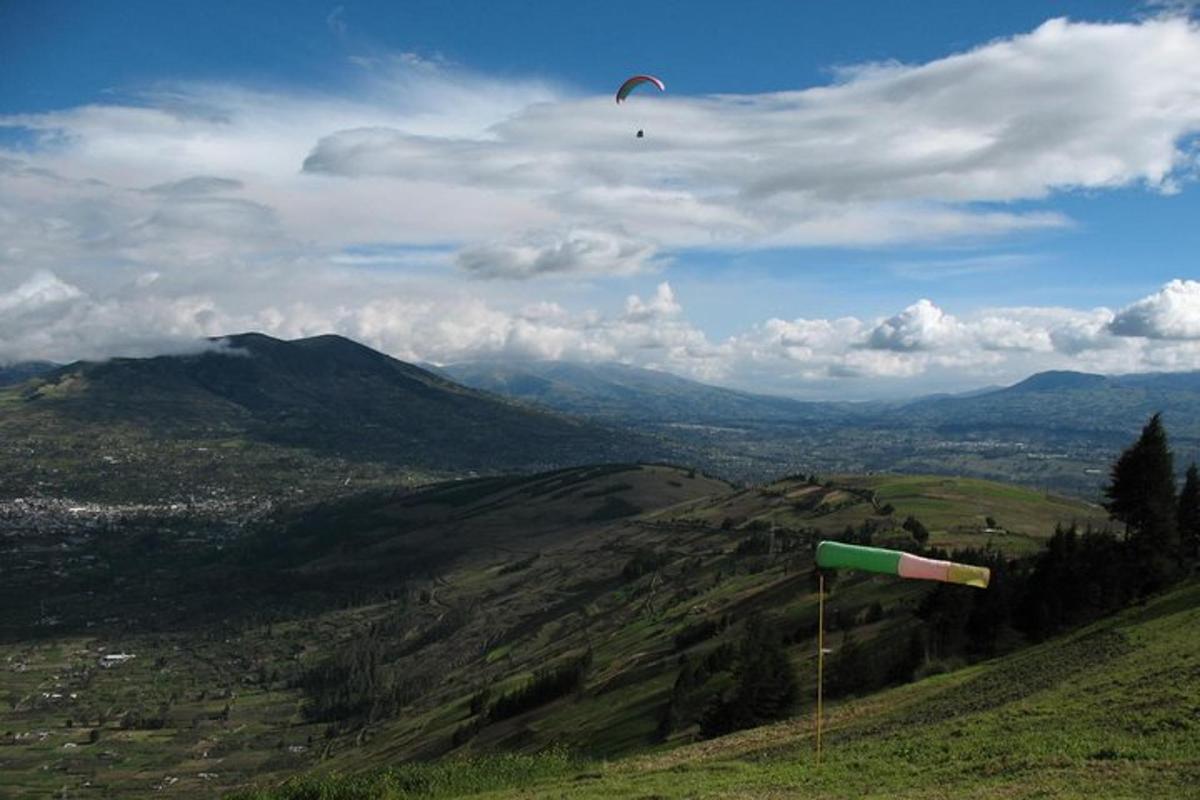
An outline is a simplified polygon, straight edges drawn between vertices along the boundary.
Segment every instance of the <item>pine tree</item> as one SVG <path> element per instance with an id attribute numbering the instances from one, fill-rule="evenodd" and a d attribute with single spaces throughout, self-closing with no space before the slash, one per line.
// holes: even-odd
<path id="1" fill-rule="evenodd" d="M 1172 543 L 1176 535 L 1176 513 L 1170 513 L 1176 508 L 1173 457 L 1168 445 L 1160 414 L 1155 414 L 1145 426 L 1139 439 L 1122 453 L 1112 468 L 1110 485 L 1105 488 L 1105 494 L 1109 501 L 1104 504 L 1112 517 L 1125 524 L 1132 539 L 1142 538 L 1155 544 L 1165 546 Z"/>
<path id="2" fill-rule="evenodd" d="M 1200 474 L 1198 474 L 1197 466 L 1194 461 L 1188 468 L 1184 485 L 1179 498 L 1178 526 L 1182 556 L 1186 559 L 1193 560 L 1200 556 Z"/>
<path id="3" fill-rule="evenodd" d="M 1136 565 L 1144 575 L 1142 590 L 1155 590 L 1169 579 L 1178 556 L 1178 504 L 1176 498 L 1173 458 L 1159 414 L 1155 414 L 1145 426 L 1138 440 L 1120 455 L 1111 470 L 1111 483 L 1104 489 L 1108 501 L 1103 504 L 1113 518 L 1125 524 Z"/>
<path id="4" fill-rule="evenodd" d="M 705 709 L 700 720 L 702 735 L 709 737 L 759 725 L 786 717 L 799 698 L 799 685 L 793 668 L 777 632 L 760 618 L 752 617 L 747 623 L 746 633 L 737 650 L 734 666 L 733 684 L 726 692 L 714 696 Z"/>

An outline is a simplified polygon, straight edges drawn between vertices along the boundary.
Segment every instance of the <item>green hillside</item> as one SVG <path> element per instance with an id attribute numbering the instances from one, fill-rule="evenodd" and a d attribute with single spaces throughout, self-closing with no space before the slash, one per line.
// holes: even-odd
<path id="1" fill-rule="evenodd" d="M 589 768 L 558 781 L 524 788 L 510 796 L 610 797 L 615 796 L 710 797 L 981 798 L 1012 797 L 1133 798 L 1199 796 L 1200 762 L 1200 585 L 1193 584 L 1072 634 L 999 659 L 830 708 L 822 767 L 814 767 L 811 715 L 657 755 Z"/>
<path id="2" fill-rule="evenodd" d="M 238 795 L 243 798 L 300 798 L 323 786 L 325 798 L 483 797 L 836 798 L 1184 798 L 1200 796 L 1200 666 L 1196 632 L 1200 625 L 1200 586 L 1194 582 L 1146 604 L 1071 634 L 1001 658 L 863 698 L 832 705 L 828 712 L 822 765 L 815 765 L 812 714 L 661 753 L 609 762 L 567 758 L 553 751 L 536 760 L 486 759 L 439 767 L 414 767 L 353 779 L 326 778 L 300 779 L 291 788 Z"/>
<path id="3" fill-rule="evenodd" d="M 1095 508 L 983 482 L 941 483 L 939 479 L 842 478 L 814 487 L 799 479 L 741 491 L 692 470 L 662 466 L 605 465 L 535 475 L 450 482 L 414 491 L 374 492 L 279 517 L 256 534 L 217 551 L 182 528 L 114 529 L 104 536 L 17 539 L 5 544 L 11 579 L 1 589 L 0 663 L 7 671 L 0 729 L 14 734 L 0 750 L 0 791 L 40 793 L 68 786 L 80 796 L 145 796 L 170 777 L 173 796 L 204 796 L 252 781 L 273 781 L 318 766 L 363 771 L 415 759 L 537 753 L 555 742 L 590 759 L 621 757 L 685 745 L 697 736 L 696 720 L 685 715 L 665 734 L 659 727 L 683 658 L 697 659 L 739 639 L 750 618 L 765 614 L 788 637 L 787 656 L 798 668 L 805 698 L 811 695 L 816 608 L 810 545 L 825 532 L 868 526 L 880 543 L 906 536 L 897 518 L 910 508 L 940 509 L 930 520 L 932 543 L 960 541 L 1024 551 L 1047 533 L 1036 526 L 1087 518 Z M 839 582 L 829 607 L 830 631 L 894 656 L 918 623 L 916 614 L 928 585 L 851 574 Z M 590 651 L 590 661 L 576 689 L 516 714 L 483 722 L 470 706 L 481 688 L 491 687 L 490 702 L 529 683 L 540 671 L 569 667 Z M 366 703 L 317 688 L 319 675 L 332 675 L 334 688 L 369 683 Z M 895 497 L 892 516 L 881 515 L 870 492 Z M 1019 532 L 1010 536 L 985 528 L 988 514 Z M 105 669 L 102 658 L 113 652 L 137 657 Z"/>

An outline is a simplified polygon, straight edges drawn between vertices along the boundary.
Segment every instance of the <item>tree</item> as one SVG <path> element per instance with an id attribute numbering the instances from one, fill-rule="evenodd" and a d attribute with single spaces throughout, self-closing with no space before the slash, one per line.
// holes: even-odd
<path id="1" fill-rule="evenodd" d="M 911 536 L 918 545 L 924 546 L 927 542 L 929 538 L 929 531 L 918 519 L 910 515 L 904 521 L 902 528 L 910 532 Z"/>
<path id="2" fill-rule="evenodd" d="M 1143 591 L 1159 589 L 1169 578 L 1179 554 L 1178 525 L 1179 507 L 1176 498 L 1173 460 L 1160 414 L 1154 414 L 1144 428 L 1138 440 L 1120 455 L 1111 470 L 1111 483 L 1104 489 L 1107 500 L 1104 505 L 1114 519 L 1124 523 L 1136 566 L 1142 575 Z"/>
<path id="3" fill-rule="evenodd" d="M 1178 527 L 1182 556 L 1187 559 L 1195 559 L 1200 556 L 1200 477 L 1195 461 L 1188 467 L 1184 485 L 1179 498 Z"/>
<path id="4" fill-rule="evenodd" d="M 753 617 L 748 621 L 745 635 L 736 651 L 732 686 L 710 700 L 700 719 L 701 731 L 704 736 L 709 737 L 759 725 L 786 717 L 799 699 L 799 685 L 794 670 L 776 631 L 759 617 Z"/>

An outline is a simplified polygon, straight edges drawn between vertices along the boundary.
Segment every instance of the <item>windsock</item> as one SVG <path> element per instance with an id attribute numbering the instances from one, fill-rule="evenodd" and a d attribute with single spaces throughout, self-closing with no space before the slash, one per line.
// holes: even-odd
<path id="1" fill-rule="evenodd" d="M 902 551 L 846 544 L 832 541 L 820 541 L 816 553 L 816 566 L 825 569 L 853 569 L 869 572 L 895 575 L 899 577 L 962 584 L 979 588 L 987 588 L 990 578 L 989 568 L 920 557 Z"/>

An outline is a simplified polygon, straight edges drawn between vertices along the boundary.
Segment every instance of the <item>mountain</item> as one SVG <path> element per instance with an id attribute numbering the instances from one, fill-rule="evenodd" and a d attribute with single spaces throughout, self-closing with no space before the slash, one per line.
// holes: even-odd
<path id="1" fill-rule="evenodd" d="M 21 488 L 57 495 L 202 496 L 214 490 L 263 491 L 305 485 L 311 478 L 321 483 L 349 481 L 351 475 L 393 481 L 402 476 L 541 469 L 579 463 L 660 458 L 666 450 L 652 439 L 518 403 L 463 386 L 339 336 L 325 336 L 286 341 L 254 333 L 225 337 L 200 353 L 68 365 L 0 393 L 0 466 L 9 465 L 5 495 Z"/>
<path id="2" fill-rule="evenodd" d="M 27 362 L 18 362 L 6 365 L 0 365 L 0 387 L 14 385 L 57 368 L 59 365 L 52 362 L 40 361 L 31 361 Z"/>
<path id="3" fill-rule="evenodd" d="M 1024 380 L 1011 386 L 996 390 L 1011 393 L 1064 391 L 1102 388 L 1109 384 L 1108 379 L 1103 375 L 1065 371 L 1047 371 L 1035 374 Z"/>
<path id="4" fill-rule="evenodd" d="M 805 402 L 789 398 L 748 393 L 704 384 L 665 372 L 616 363 L 584 363 L 557 361 L 524 361 L 520 362 L 464 362 L 441 367 L 444 374 L 465 385 L 571 413 L 631 421 L 735 425 L 748 421 L 796 422 L 817 417 L 824 419 L 838 417 L 845 404 Z"/>
<path id="5" fill-rule="evenodd" d="M 1108 376 L 1074 372 L 1059 371 L 1038 373 L 1012 386 L 968 397 L 917 400 L 904 406 L 901 415 L 912 424 L 930 426 L 941 430 L 972 429 L 981 431 L 1009 429 L 1077 437 L 1091 437 L 1098 443 L 1109 444 L 1133 435 L 1153 413 L 1162 412 L 1172 435 L 1190 440 L 1200 437 L 1200 372 L 1145 374 Z"/>
<path id="6" fill-rule="evenodd" d="M 117 499 L 321 496 L 398 481 L 422 482 L 452 475 L 532 470 L 595 462 L 664 460 L 690 464 L 727 479 L 760 481 L 794 473 L 935 472 L 1004 480 L 1095 498 L 1111 461 L 1151 414 L 1162 411 L 1181 469 L 1200 456 L 1200 372 L 1117 376 L 1047 371 L 1005 388 L 887 403 L 806 402 L 710 386 L 666 373 L 623 365 L 552 362 L 467 363 L 431 370 L 407 364 L 340 337 L 326 336 L 287 342 L 254 333 L 226 338 L 202 353 L 68 365 L 0 391 L 0 498 L 34 494 Z"/>

